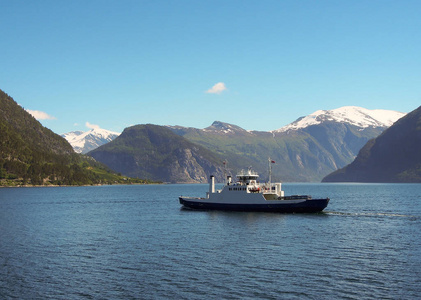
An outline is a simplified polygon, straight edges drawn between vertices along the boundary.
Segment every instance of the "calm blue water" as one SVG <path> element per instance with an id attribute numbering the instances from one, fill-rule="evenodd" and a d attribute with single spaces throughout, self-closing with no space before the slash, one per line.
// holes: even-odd
<path id="1" fill-rule="evenodd" d="M 314 197 L 330 197 L 331 201 L 324 214 L 287 214 L 191 211 L 181 209 L 177 199 L 180 195 L 203 196 L 208 189 L 208 185 L 116 186 L 48 188 L 0 188 L 0 299 L 222 299 L 415 299 L 421 297 L 421 184 L 284 184 L 285 194 L 310 194 Z"/>

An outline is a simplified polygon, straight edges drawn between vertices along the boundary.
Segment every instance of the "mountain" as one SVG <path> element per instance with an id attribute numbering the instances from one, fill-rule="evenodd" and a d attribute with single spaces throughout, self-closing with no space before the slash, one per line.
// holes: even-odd
<path id="1" fill-rule="evenodd" d="M 224 160 L 228 161 L 228 168 L 233 174 L 242 169 L 251 166 L 262 175 L 267 174 L 267 162 L 268 156 L 276 157 L 278 145 L 271 132 L 248 131 L 238 126 L 218 121 L 214 121 L 210 127 L 202 129 L 182 127 L 180 126 L 167 126 L 170 130 L 179 135 L 196 144 L 199 144 L 215 153 Z"/>
<path id="2" fill-rule="evenodd" d="M 14 153 L 23 153 L 24 156 L 31 156 L 35 152 L 51 155 L 70 155 L 74 153 L 72 147 L 62 138 L 58 136 L 50 130 L 42 126 L 37 120 L 14 101 L 15 100 L 0 89 L 0 111 L 1 141 L 2 150 L 7 150 L 12 152 L 8 155 L 14 156 Z M 3 159 L 8 156 L 2 156 Z"/>
<path id="3" fill-rule="evenodd" d="M 0 90 L 0 177 L 1 185 L 11 184 L 19 178 L 22 178 L 22 183 L 42 184 L 45 177 L 51 173 L 55 173 L 56 177 L 63 179 L 70 177 L 65 174 L 68 170 L 65 166 L 74 163 L 77 159 L 76 155 L 68 142 L 64 139 L 41 125 L 37 120 L 14 101 L 12 97 Z"/>
<path id="4" fill-rule="evenodd" d="M 292 123 L 274 131 L 275 132 L 285 132 L 291 130 L 305 129 L 310 126 L 318 125 L 323 123 L 332 122 L 352 125 L 361 129 L 371 127 L 382 127 L 384 128 L 389 127 L 397 120 L 405 115 L 405 113 L 381 109 L 371 110 L 359 107 L 351 106 L 347 106 L 331 110 L 319 110 L 307 116 L 298 119 Z"/>
<path id="5" fill-rule="evenodd" d="M 150 124 L 133 126 L 125 129 L 122 134 L 112 141 L 88 153 L 88 155 L 105 164 L 114 170 L 128 176 L 135 177 L 139 177 L 168 182 L 189 183 L 193 183 L 208 182 L 209 175 L 215 175 L 217 179 L 222 180 L 224 172 L 222 166 L 222 158 L 202 146 L 195 144 L 176 134 L 166 127 Z"/>
<path id="6" fill-rule="evenodd" d="M 0 186 L 45 185 L 79 185 L 122 182 L 139 182 L 139 180 L 132 180 L 113 174 L 109 169 L 93 160 L 75 153 L 71 145 L 62 137 L 41 125 L 36 119 L 14 101 L 15 100 L 0 89 Z"/>
<path id="7" fill-rule="evenodd" d="M 323 179 L 324 182 L 421 182 L 421 106 L 399 120 L 386 130 L 378 137 L 369 141 L 360 151 L 355 160 L 350 164 L 345 167 L 330 174 Z"/>
<path id="8" fill-rule="evenodd" d="M 168 126 L 173 132 L 207 148 L 218 154 L 229 162 L 229 166 L 234 173 L 244 167 L 251 166 L 263 176 L 261 180 L 267 178 L 267 161 L 268 157 L 276 161 L 272 174 L 283 181 L 319 181 L 328 174 L 350 163 L 368 140 L 377 136 L 392 123 L 405 114 L 397 112 L 382 110 L 372 110 L 356 107 L 344 107 L 335 110 L 327 111 L 318 111 L 306 117 L 301 118 L 285 127 L 270 132 L 254 131 L 247 131 L 235 125 L 216 121 L 210 126 L 203 129 L 189 128 L 178 126 Z"/>
<path id="9" fill-rule="evenodd" d="M 113 140 L 119 135 L 119 133 L 99 128 L 94 128 L 89 131 L 85 132 L 81 131 L 74 131 L 60 135 L 65 138 L 72 146 L 75 152 L 85 154 L 92 150 Z"/>

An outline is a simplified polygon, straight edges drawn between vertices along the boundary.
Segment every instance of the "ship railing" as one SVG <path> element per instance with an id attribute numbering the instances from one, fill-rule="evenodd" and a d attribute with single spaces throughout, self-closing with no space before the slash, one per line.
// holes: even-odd
<path id="1" fill-rule="evenodd" d="M 241 171 L 237 173 L 236 177 L 249 177 L 247 176 L 255 177 L 259 177 L 258 173 L 256 171 L 249 169 L 247 170 L 241 170 Z"/>

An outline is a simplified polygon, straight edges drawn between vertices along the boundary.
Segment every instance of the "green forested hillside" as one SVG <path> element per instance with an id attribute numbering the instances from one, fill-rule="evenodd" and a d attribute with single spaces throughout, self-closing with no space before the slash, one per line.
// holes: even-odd
<path id="1" fill-rule="evenodd" d="M 63 138 L 44 127 L 31 115 L 20 106 L 6 93 L 0 90 L 0 186 L 30 185 L 79 185 L 103 183 L 112 183 L 124 180 L 121 176 L 111 174 L 107 168 L 88 157 L 84 157 L 75 153 L 69 143 Z"/>

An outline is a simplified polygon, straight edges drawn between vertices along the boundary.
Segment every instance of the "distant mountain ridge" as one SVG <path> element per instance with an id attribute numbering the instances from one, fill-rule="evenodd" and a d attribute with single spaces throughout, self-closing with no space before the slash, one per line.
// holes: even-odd
<path id="1" fill-rule="evenodd" d="M 241 169 L 251 166 L 261 175 L 260 180 L 268 180 L 267 161 L 268 157 L 277 162 L 272 170 L 274 179 L 290 182 L 314 182 L 319 181 L 328 174 L 352 162 L 362 147 L 371 139 L 378 136 L 388 125 L 405 114 L 396 112 L 379 110 L 368 110 L 356 107 L 345 107 L 330 111 L 318 111 L 308 117 L 300 118 L 306 122 L 287 125 L 287 130 L 278 130 L 267 132 L 246 130 L 236 125 L 218 121 L 203 129 L 179 126 L 161 126 L 149 124 L 130 127 L 125 129 L 124 133 L 113 141 L 88 153 L 94 158 L 106 164 L 111 168 L 127 176 L 135 176 L 168 182 L 207 182 L 210 172 L 214 172 L 218 180 L 223 180 L 222 161 L 227 161 L 228 173 L 234 174 Z"/>
<path id="2" fill-rule="evenodd" d="M 346 106 L 337 109 L 329 110 L 319 110 L 307 116 L 302 117 L 291 123 L 281 128 L 273 131 L 276 132 L 284 132 L 290 130 L 294 130 L 303 129 L 314 125 L 318 125 L 324 122 L 328 122 L 347 123 L 347 124 L 362 128 L 373 127 L 389 127 L 400 118 L 406 114 L 400 112 L 380 109 L 370 110 L 365 108 L 352 106 Z"/>
<path id="3" fill-rule="evenodd" d="M 262 176 L 262 180 L 267 177 L 267 162 L 268 156 L 277 162 L 273 169 L 273 175 L 283 181 L 319 181 L 327 174 L 344 166 L 352 161 L 367 141 L 377 136 L 392 123 L 405 114 L 393 111 L 371 110 L 355 107 L 344 107 L 336 110 L 315 112 L 311 117 L 300 118 L 306 123 L 295 123 L 285 126 L 286 130 L 275 130 L 271 132 L 248 131 L 238 126 L 222 122 L 216 121 L 209 127 L 202 129 L 178 126 L 166 126 L 174 132 L 193 142 L 201 145 L 213 151 L 229 161 L 229 166 L 234 172 L 246 166 L 253 166 Z M 313 118 L 313 123 L 307 120 Z"/>
<path id="4" fill-rule="evenodd" d="M 347 125 L 352 125 L 362 130 L 369 128 L 374 128 L 374 132 L 368 135 L 370 138 L 380 134 L 379 128 L 383 129 L 388 127 L 405 114 L 398 112 L 386 110 L 369 110 L 364 108 L 352 106 L 348 106 L 332 110 L 320 110 L 313 113 L 281 128 L 276 130 L 270 131 L 273 135 L 294 130 L 303 130 L 308 131 L 312 126 L 324 124 L 330 122 Z M 80 131 L 74 131 L 60 135 L 66 138 L 76 152 L 85 154 L 115 139 L 120 134 L 104 129 L 96 128 L 86 132 Z M 179 135 L 183 136 L 187 133 L 190 133 L 185 137 L 195 139 L 190 136 L 193 131 L 199 131 L 206 132 L 208 136 L 213 134 L 216 135 L 233 135 L 251 138 L 265 134 L 267 132 L 247 130 L 235 125 L 219 121 L 215 121 L 210 126 L 203 129 L 192 128 L 180 126 L 166 126 Z M 362 147 L 361 143 L 356 143 L 358 150 Z M 209 143 L 202 143 L 206 147 L 208 146 L 213 147 Z"/>
<path id="5" fill-rule="evenodd" d="M 113 140 L 121 134 L 119 133 L 100 128 L 94 128 L 86 132 L 80 131 L 74 131 L 60 135 L 65 138 L 72 146 L 75 152 L 85 154 L 92 150 Z"/>
<path id="6" fill-rule="evenodd" d="M 375 139 L 371 139 L 360 151 L 358 155 L 354 161 L 345 167 L 330 174 L 323 179 L 324 182 L 421 182 L 421 106 L 399 120 Z"/>

